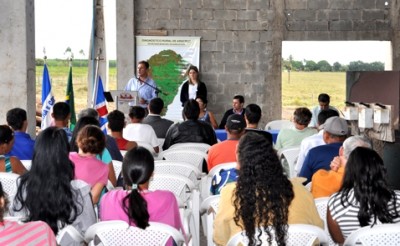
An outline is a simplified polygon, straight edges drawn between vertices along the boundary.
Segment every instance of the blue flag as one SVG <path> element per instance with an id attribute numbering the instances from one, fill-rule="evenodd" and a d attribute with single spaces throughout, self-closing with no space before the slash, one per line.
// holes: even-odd
<path id="1" fill-rule="evenodd" d="M 44 129 L 51 125 L 51 110 L 55 102 L 55 101 L 54 97 L 52 93 L 51 86 L 50 78 L 47 66 L 45 63 L 43 71 L 42 90 L 42 114 L 41 129 Z"/>

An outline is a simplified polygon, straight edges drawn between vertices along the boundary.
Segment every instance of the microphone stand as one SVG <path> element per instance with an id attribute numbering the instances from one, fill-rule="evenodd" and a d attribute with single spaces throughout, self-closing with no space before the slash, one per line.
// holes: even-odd
<path id="1" fill-rule="evenodd" d="M 145 84 L 155 90 L 157 96 L 157 98 L 159 93 L 160 93 L 164 95 L 168 95 L 168 94 L 163 92 L 157 87 L 150 84 L 145 81 L 141 80 L 140 77 L 136 77 L 138 81 L 139 81 Z"/>

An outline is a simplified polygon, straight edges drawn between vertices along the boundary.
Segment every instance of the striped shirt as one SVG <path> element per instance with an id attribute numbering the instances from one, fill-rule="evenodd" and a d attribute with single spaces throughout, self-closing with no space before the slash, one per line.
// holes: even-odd
<path id="1" fill-rule="evenodd" d="M 23 224 L 13 221 L 8 221 L 6 220 L 0 224 L 0 241 L 0 245 L 5 245 L 12 246 L 23 245 L 52 246 L 56 246 L 56 240 L 53 232 L 49 226 L 44 222 L 40 221 L 30 222 Z"/>
<path id="2" fill-rule="evenodd" d="M 331 196 L 328 202 L 328 207 L 330 211 L 332 217 L 338 224 L 345 239 L 354 231 L 361 228 L 359 221 L 357 216 L 360 208 L 359 202 L 355 200 L 354 193 L 352 189 L 348 195 L 348 200 L 350 204 L 345 203 L 345 208 L 341 203 L 341 193 L 336 193 Z M 395 191 L 396 197 L 396 210 L 400 215 L 400 191 Z M 388 204 L 389 211 L 393 211 L 394 207 L 393 200 L 391 200 Z M 393 223 L 400 223 L 400 217 L 398 217 L 393 219 Z M 381 224 L 381 223 L 377 218 L 377 224 Z M 370 221 L 373 222 L 373 216 Z"/>

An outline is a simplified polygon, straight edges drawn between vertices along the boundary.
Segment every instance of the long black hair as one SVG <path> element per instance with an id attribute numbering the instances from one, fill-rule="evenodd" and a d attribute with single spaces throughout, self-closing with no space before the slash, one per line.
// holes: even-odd
<path id="1" fill-rule="evenodd" d="M 354 196 L 360 207 L 357 217 L 361 226 L 366 226 L 371 224 L 371 218 L 373 218 L 372 224 L 376 224 L 378 218 L 383 223 L 392 223 L 394 218 L 400 217 L 397 211 L 396 193 L 388 187 L 386 176 L 386 170 L 382 159 L 373 149 L 362 147 L 356 147 L 351 153 L 346 165 L 342 186 L 339 192 L 342 193 L 341 200 L 342 206 L 346 207 L 353 202 L 349 196 L 350 191 L 354 189 Z M 393 211 L 389 211 L 388 205 L 391 200 L 393 203 Z"/>
<path id="2" fill-rule="evenodd" d="M 7 194 L 4 192 L 3 187 L 1 181 L 0 184 L 0 199 L 3 198 L 4 200 L 3 206 L 1 207 L 0 208 L 0 222 L 3 222 L 5 212 L 7 212 L 8 208 L 8 201 Z"/>
<path id="3" fill-rule="evenodd" d="M 147 208 L 147 203 L 140 193 L 142 192 L 140 189 L 139 185 L 145 183 L 149 181 L 154 170 L 154 159 L 152 155 L 146 148 L 141 147 L 137 147 L 128 151 L 125 155 L 123 161 L 122 167 L 122 171 L 124 179 L 126 185 L 132 187 L 131 192 L 123 199 L 124 209 L 128 216 L 130 221 L 135 223 L 137 227 L 144 229 L 149 225 L 149 214 Z"/>
<path id="4" fill-rule="evenodd" d="M 259 228 L 264 227 L 264 231 L 268 236 L 268 243 L 273 242 L 269 225 L 275 230 L 275 239 L 278 245 L 285 245 L 288 221 L 288 209 L 294 197 L 294 194 L 292 185 L 285 175 L 279 159 L 270 142 L 266 141 L 264 137 L 256 133 L 248 132 L 240 139 L 238 147 L 238 162 L 240 167 L 234 199 L 235 213 L 234 220 L 236 224 L 244 229 L 249 240 L 249 245 L 256 245 L 256 233 L 259 241 L 262 233 L 261 229 L 256 232 L 255 226 Z M 240 225 L 243 223 L 244 228 Z"/>
<path id="5" fill-rule="evenodd" d="M 56 235 L 58 231 L 58 222 L 63 227 L 68 224 L 72 224 L 82 209 L 77 206 L 75 202 L 76 195 L 70 183 L 74 177 L 74 166 L 69 157 L 69 148 L 67 136 L 64 130 L 53 127 L 49 127 L 42 131 L 38 136 L 35 143 L 32 164 L 30 171 L 21 176 L 19 185 L 16 196 L 16 202 L 13 209 L 16 211 L 26 210 L 27 217 L 26 222 L 40 220 L 46 222 L 52 229 Z"/>

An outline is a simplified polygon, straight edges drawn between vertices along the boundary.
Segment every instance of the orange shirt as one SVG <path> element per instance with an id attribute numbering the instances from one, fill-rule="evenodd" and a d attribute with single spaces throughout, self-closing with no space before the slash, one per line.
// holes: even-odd
<path id="1" fill-rule="evenodd" d="M 238 140 L 226 140 L 224 141 L 216 144 L 210 147 L 209 151 L 208 152 L 208 161 L 207 159 L 208 171 L 209 171 L 215 166 L 222 163 L 231 162 L 236 162 L 236 147 L 238 143 Z"/>
<path id="2" fill-rule="evenodd" d="M 341 187 L 344 174 L 345 167 L 341 166 L 337 171 L 338 172 L 332 171 L 333 170 L 327 171 L 322 169 L 316 172 L 312 177 L 312 181 L 311 192 L 314 197 L 315 198 L 324 197 L 328 197 L 337 192 Z"/>

